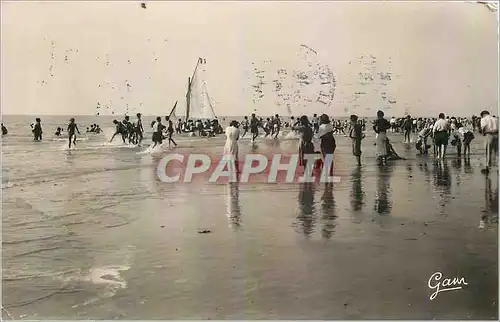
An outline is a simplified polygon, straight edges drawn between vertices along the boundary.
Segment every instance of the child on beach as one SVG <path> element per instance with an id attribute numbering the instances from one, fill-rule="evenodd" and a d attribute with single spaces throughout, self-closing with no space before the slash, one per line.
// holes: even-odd
<path id="1" fill-rule="evenodd" d="M 351 129 L 349 135 L 349 136 L 352 140 L 352 147 L 353 155 L 356 156 L 358 166 L 361 166 L 361 142 L 362 140 L 365 136 L 362 130 L 362 126 L 358 121 L 358 116 L 356 115 L 351 115 L 350 117 L 351 125 Z"/>

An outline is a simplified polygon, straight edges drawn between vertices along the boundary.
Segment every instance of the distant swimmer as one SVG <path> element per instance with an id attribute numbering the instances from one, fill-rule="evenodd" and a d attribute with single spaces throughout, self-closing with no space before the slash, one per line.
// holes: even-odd
<path id="1" fill-rule="evenodd" d="M 33 124 L 31 125 L 33 129 L 32 128 L 32 132 L 34 136 L 34 140 L 37 141 L 41 141 L 42 139 L 42 133 L 43 133 L 41 124 L 41 120 L 40 118 L 36 118 L 34 126 Z"/>
<path id="2" fill-rule="evenodd" d="M 112 137 L 110 141 L 111 142 L 113 141 L 114 137 L 118 134 L 120 134 L 124 143 L 126 143 L 126 141 L 125 140 L 127 135 L 125 127 L 122 122 L 120 122 L 115 119 L 113 122 L 115 124 L 116 128 L 115 132 Z"/>
<path id="3" fill-rule="evenodd" d="M 2 122 L 1 124 L 2 132 L 2 136 L 4 136 L 8 134 L 8 130 L 7 129 L 3 124 Z"/>
<path id="4" fill-rule="evenodd" d="M 79 135 L 80 133 L 74 118 L 72 118 L 71 117 L 70 122 L 67 128 L 69 141 L 69 148 L 71 148 L 71 144 L 73 141 L 73 145 L 76 145 L 76 137 L 75 130 Z"/>
<path id="5" fill-rule="evenodd" d="M 59 137 L 60 136 L 62 135 L 62 129 L 63 128 L 59 127 L 56 129 L 56 133 L 55 131 L 54 135 Z"/>
<path id="6" fill-rule="evenodd" d="M 97 134 L 101 133 L 102 131 L 102 129 L 98 126 L 100 125 L 96 125 L 94 133 L 95 132 Z"/>

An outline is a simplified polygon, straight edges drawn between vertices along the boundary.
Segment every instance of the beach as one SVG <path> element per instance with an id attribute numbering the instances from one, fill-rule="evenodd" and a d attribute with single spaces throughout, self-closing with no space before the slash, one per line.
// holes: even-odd
<path id="1" fill-rule="evenodd" d="M 75 150 L 66 150 L 66 140 L 54 140 L 55 127 L 65 125 L 68 117 L 42 117 L 44 142 L 33 142 L 28 128 L 35 116 L 4 116 L 10 134 L 2 139 L 2 195 L 3 306 L 12 319 L 397 319 L 498 319 L 498 183 L 496 169 L 487 177 L 479 172 L 484 162 L 481 136 L 473 141 L 470 159 L 458 158 L 452 147 L 445 162 L 435 162 L 433 157 L 417 157 L 414 145 L 404 146 L 401 134 L 388 134 L 397 152 L 408 160 L 392 161 L 386 166 L 376 166 L 373 132 L 369 128 L 363 144 L 363 167 L 357 168 L 348 138 L 336 134 L 335 173 L 342 181 L 334 184 L 264 184 L 162 183 L 156 176 L 157 159 L 140 152 L 146 149 L 105 142 L 111 130 L 111 117 L 75 117 L 82 133 L 89 124 L 98 123 L 105 129 L 102 135 L 81 135 Z M 176 137 L 179 153 L 223 151 L 224 138 L 198 138 Z M 463 289 L 441 293 L 432 301 L 428 280 L 436 271 L 447 277 L 465 278 Z M 267 146 L 263 141 L 257 148 L 266 151 L 295 150 L 296 141 L 282 141 L 279 146 Z M 239 143 L 243 153 L 249 150 L 249 137 Z M 148 132 L 144 142 L 149 146 L 151 137 Z M 151 117 L 145 117 L 144 124 L 149 124 Z M 478 228 L 482 219 L 485 228 Z"/>

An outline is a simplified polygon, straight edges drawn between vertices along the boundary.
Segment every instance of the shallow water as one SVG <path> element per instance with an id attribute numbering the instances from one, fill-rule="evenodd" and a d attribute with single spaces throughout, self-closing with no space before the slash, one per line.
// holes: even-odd
<path id="1" fill-rule="evenodd" d="M 105 143 L 111 129 L 79 142 L 75 150 L 66 151 L 65 144 L 46 135 L 43 142 L 32 142 L 28 126 L 33 118 L 3 117 L 10 134 L 2 140 L 3 241 L 3 305 L 14 319 L 207 319 L 391 319 L 496 319 L 498 308 L 498 243 L 497 239 L 498 195 L 497 174 L 486 177 L 480 173 L 483 161 L 480 137 L 474 140 L 470 159 L 458 159 L 452 148 L 446 161 L 437 163 L 431 158 L 416 157 L 414 148 L 403 145 L 402 135 L 390 134 L 396 150 L 409 160 L 393 162 L 384 168 L 375 165 L 374 138 L 370 136 L 363 141 L 363 167 L 355 167 L 348 139 L 337 134 L 336 173 L 343 180 L 334 184 L 247 184 L 215 185 L 206 183 L 168 184 L 157 181 L 155 172 L 156 160 L 139 148 Z M 428 278 L 437 270 L 447 277 L 464 277 L 468 283 L 464 290 L 440 293 L 434 301 L 429 300 Z M 178 153 L 222 151 L 224 138 L 187 138 L 179 138 Z M 261 141 L 257 151 L 294 151 L 296 142 L 283 140 L 278 146 Z M 64 124 L 65 118 L 46 118 L 43 122 L 46 132 Z M 99 123 L 105 128 L 103 118 L 79 117 L 76 123 Z M 249 150 L 248 139 L 243 139 L 240 148 L 245 152 Z M 485 222 L 485 228 L 479 229 L 480 220 Z M 210 230 L 208 234 L 199 234 L 199 230 Z"/>

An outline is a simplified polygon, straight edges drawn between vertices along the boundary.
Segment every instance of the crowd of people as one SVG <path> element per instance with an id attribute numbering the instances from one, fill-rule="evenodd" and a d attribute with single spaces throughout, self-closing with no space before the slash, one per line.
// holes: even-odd
<path id="1" fill-rule="evenodd" d="M 382 111 L 378 111 L 376 119 L 372 123 L 372 128 L 375 133 L 377 160 L 383 166 L 389 160 L 403 160 L 395 151 L 388 137 L 388 133 L 404 133 L 404 144 L 410 144 L 412 135 L 417 135 L 415 146 L 420 155 L 427 156 L 432 147 L 434 157 L 439 160 L 444 160 L 449 145 L 456 148 L 458 156 L 470 156 L 471 150 L 470 144 L 475 138 L 476 132 L 484 136 L 486 154 L 484 173 L 488 173 L 498 150 L 498 119 L 487 111 L 481 112 L 480 117 L 473 116 L 469 118 L 445 116 L 442 112 L 435 118 L 413 118 L 409 115 L 403 118 L 392 117 L 387 121 Z M 361 119 L 356 115 L 351 115 L 349 120 L 335 120 L 324 114 L 320 116 L 314 114 L 310 120 L 306 115 L 299 117 L 291 117 L 289 122 L 283 122 L 278 114 L 268 118 L 257 117 L 254 112 L 250 117 L 245 116 L 241 122 L 232 120 L 226 130 L 226 145 L 224 151 L 237 157 L 238 149 L 237 141 L 250 133 L 252 145 L 259 136 L 259 128 L 265 132 L 264 137 L 277 138 L 283 128 L 288 128 L 299 137 L 299 159 L 301 166 L 306 164 L 305 154 L 321 154 L 324 160 L 326 155 L 333 154 L 336 148 L 335 134 L 347 135 L 352 141 L 352 153 L 356 158 L 357 164 L 361 166 L 362 141 L 365 137 L 367 119 Z M 163 124 L 160 116 L 151 123 L 153 148 L 167 140 L 169 147 L 178 145 L 173 138 L 174 133 L 180 134 L 186 133 L 192 136 L 209 137 L 224 133 L 222 127 L 217 119 L 209 120 L 178 120 L 175 125 L 168 115 Z M 122 138 L 123 143 L 140 145 L 144 138 L 144 130 L 141 113 L 137 113 L 137 120 L 133 123 L 127 115 L 122 121 L 114 120 L 115 130 L 110 142 L 118 135 Z M 76 133 L 81 134 L 74 118 L 71 118 L 67 127 L 69 147 L 76 144 Z M 35 141 L 41 141 L 43 133 L 41 119 L 37 118 L 30 126 Z M 96 123 L 87 128 L 87 133 L 101 134 L 102 130 Z M 315 151 L 313 141 L 314 137 L 320 141 L 320 151 Z M 58 126 L 54 136 L 61 136 L 64 129 Z M 2 136 L 7 135 L 8 131 L 2 122 Z"/>
<path id="2" fill-rule="evenodd" d="M 469 118 L 446 117 L 444 113 L 440 113 L 437 118 L 413 118 L 409 116 L 397 119 L 393 117 L 388 121 L 384 116 L 383 111 L 378 111 L 372 127 L 375 134 L 377 157 L 378 162 L 384 166 L 388 160 L 399 160 L 404 159 L 397 154 L 388 137 L 388 133 L 404 133 L 404 144 L 410 144 L 412 134 L 417 134 L 418 138 L 415 142 L 415 146 L 421 156 L 428 155 L 429 148 L 433 147 L 434 156 L 439 160 L 445 160 L 448 145 L 454 146 L 459 156 L 470 157 L 470 144 L 475 138 L 474 132 L 477 132 L 485 137 L 486 158 L 483 173 L 488 173 L 498 152 L 498 119 L 487 111 L 481 112 L 480 117 L 473 116 Z M 315 113 L 310 121 L 306 115 L 296 118 L 291 116 L 291 123 L 285 122 L 283 127 L 289 127 L 295 132 L 299 134 L 299 161 L 301 165 L 305 165 L 306 159 L 305 154 L 321 154 L 324 159 L 329 154 L 334 154 L 336 147 L 335 134 L 349 132 L 348 136 L 352 141 L 352 153 L 356 158 L 357 164 L 361 166 L 362 141 L 365 137 L 366 125 L 366 119 L 361 119 L 356 115 L 350 115 L 350 121 L 332 120 L 326 113 L 318 117 Z M 250 131 L 252 144 L 259 135 L 259 128 L 265 132 L 265 137 L 270 136 L 277 138 L 282 126 L 282 122 L 278 114 L 265 120 L 252 114 L 249 120 L 245 115 L 241 123 L 232 120 L 226 132 L 227 139 L 224 153 L 233 154 L 237 159 L 237 141 Z M 320 140 L 320 151 L 315 151 L 313 142 L 314 136 Z M 241 136 L 239 130 L 240 125 L 243 130 Z"/>

